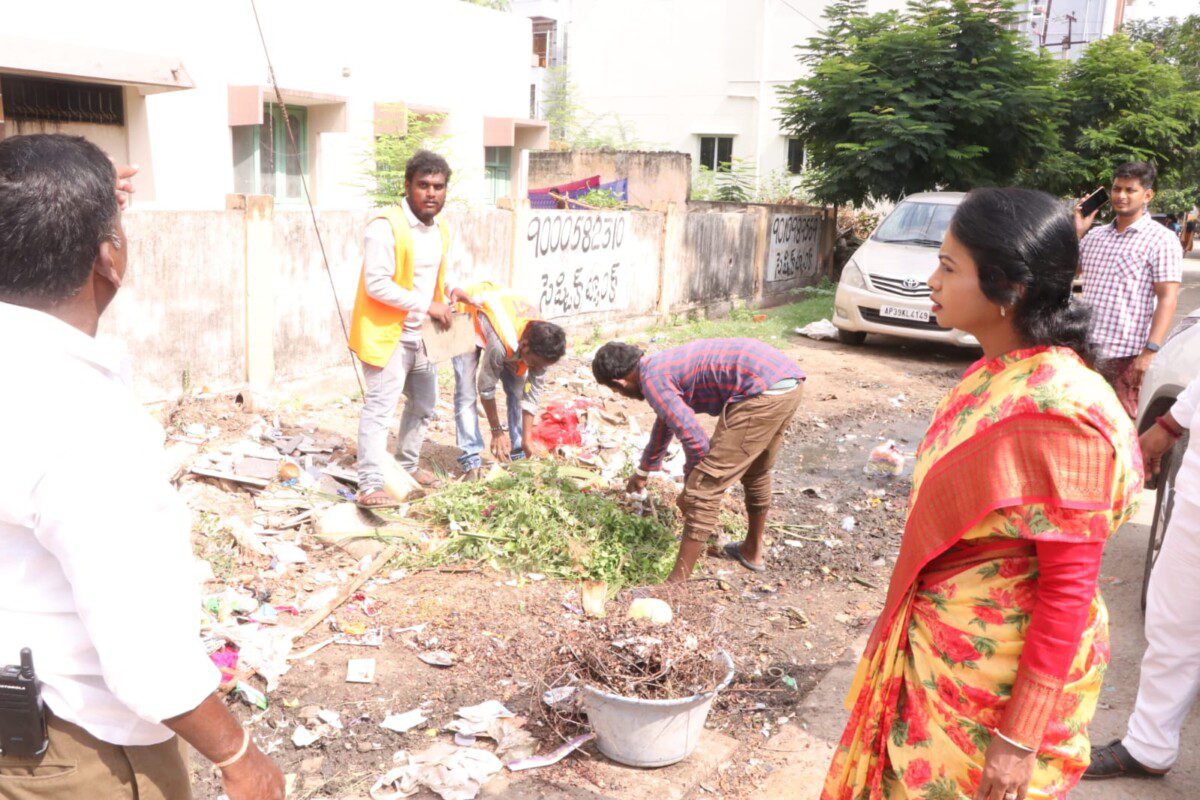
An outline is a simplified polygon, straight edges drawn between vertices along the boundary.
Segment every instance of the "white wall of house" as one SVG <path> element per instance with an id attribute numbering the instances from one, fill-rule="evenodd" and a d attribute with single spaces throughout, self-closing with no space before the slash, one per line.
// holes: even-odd
<path id="1" fill-rule="evenodd" d="M 484 117 L 528 118 L 530 20 L 455 0 L 380 2 L 373 0 L 256 0 L 279 85 L 285 90 L 285 102 L 308 106 L 308 180 L 318 207 L 357 208 L 370 204 L 362 191 L 363 174 L 375 128 L 375 103 L 402 102 L 448 113 L 441 131 L 449 135 L 450 161 L 456 169 L 451 194 L 470 203 L 482 202 L 484 194 Z M 118 12 L 92 0 L 45 0 L 37 3 L 6 4 L 3 35 L 43 42 L 48 53 L 81 46 L 169 57 L 182 63 L 196 88 L 147 94 L 132 85 L 125 90 L 126 118 L 124 127 L 90 126 L 83 132 L 119 159 L 141 164 L 136 202 L 139 206 L 178 209 L 223 209 L 227 194 L 234 192 L 233 135 L 229 117 L 229 86 L 268 85 L 268 69 L 249 0 L 191 5 L 149 0 L 123 0 Z M 7 134 L 19 132 L 10 122 Z"/>
<path id="2" fill-rule="evenodd" d="M 690 153 L 698 165 L 702 135 L 733 137 L 732 157 L 754 160 L 760 175 L 787 170 L 788 139 L 779 126 L 777 89 L 803 74 L 794 48 L 819 32 L 825 1 L 813 0 L 572 0 L 567 62 L 583 108 L 592 113 L 616 115 L 633 126 L 636 139 L 654 146 Z M 872 0 L 870 11 L 901 7 L 903 0 Z"/>

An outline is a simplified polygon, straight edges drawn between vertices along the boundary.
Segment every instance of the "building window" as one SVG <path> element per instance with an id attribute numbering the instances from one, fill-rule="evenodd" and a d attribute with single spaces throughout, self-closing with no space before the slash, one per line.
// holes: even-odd
<path id="1" fill-rule="evenodd" d="M 714 171 L 729 171 L 732 157 L 733 136 L 700 136 L 700 156 L 699 161 L 700 165 Z"/>
<path id="2" fill-rule="evenodd" d="M 533 18 L 533 66 L 543 68 L 556 65 L 555 57 L 556 31 L 557 24 L 555 20 L 543 18 Z"/>
<path id="3" fill-rule="evenodd" d="M 803 172 L 805 160 L 805 149 L 802 141 L 796 138 L 788 138 L 787 161 L 787 169 L 790 174 L 799 174 Z"/>
<path id="4" fill-rule="evenodd" d="M 14 120 L 25 120 L 64 123 L 81 123 L 122 126 L 124 121 L 123 87 L 8 75 L 2 75 L 0 79 L 0 96 L 3 100 L 3 117 Z"/>
<path id="5" fill-rule="evenodd" d="M 494 205 L 499 198 L 510 196 L 511 192 L 512 153 L 513 147 L 485 147 L 485 193 L 489 201 Z"/>
<path id="6" fill-rule="evenodd" d="M 308 173 L 308 131 L 307 108 L 290 105 L 286 107 L 295 138 L 295 148 L 289 140 L 281 107 L 275 104 L 266 104 L 264 108 L 262 125 L 233 126 L 233 152 L 235 193 L 272 195 L 278 200 L 303 200 L 303 179 Z"/>

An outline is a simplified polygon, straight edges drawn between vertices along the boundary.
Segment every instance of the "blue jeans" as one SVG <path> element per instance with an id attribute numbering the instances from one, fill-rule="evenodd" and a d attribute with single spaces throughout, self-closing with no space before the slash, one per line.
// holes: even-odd
<path id="1" fill-rule="evenodd" d="M 464 472 L 482 466 L 481 454 L 485 445 L 476 406 L 478 393 L 476 384 L 480 349 L 476 348 L 470 352 L 453 358 L 452 362 L 455 379 L 455 393 L 454 398 L 457 444 L 462 452 L 458 459 L 460 467 Z M 505 395 L 510 439 L 512 444 L 511 457 L 514 461 L 525 458 L 523 447 L 523 420 L 521 404 L 524 394 L 524 379 L 506 366 L 500 376 Z"/>

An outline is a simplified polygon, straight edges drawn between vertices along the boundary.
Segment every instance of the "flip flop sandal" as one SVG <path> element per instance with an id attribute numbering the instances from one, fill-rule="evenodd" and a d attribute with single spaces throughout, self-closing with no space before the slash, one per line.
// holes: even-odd
<path id="1" fill-rule="evenodd" d="M 730 542 L 724 546 L 723 550 L 727 557 L 737 561 L 744 567 L 750 571 L 760 573 L 766 571 L 766 566 L 761 564 L 755 564 L 744 558 L 740 552 L 740 542 Z"/>
<path id="2" fill-rule="evenodd" d="M 361 493 L 356 496 L 355 502 L 357 507 L 364 510 L 369 511 L 381 509 L 393 509 L 401 507 L 401 503 L 394 498 L 381 488 L 364 494 Z M 371 501 L 373 497 L 376 501 Z"/>
<path id="3" fill-rule="evenodd" d="M 1082 778 L 1093 780 L 1100 780 L 1121 777 L 1139 777 L 1160 778 L 1167 774 L 1168 770 L 1157 770 L 1146 767 L 1135 760 L 1119 740 L 1114 740 L 1109 745 L 1093 749 L 1091 762 Z"/>

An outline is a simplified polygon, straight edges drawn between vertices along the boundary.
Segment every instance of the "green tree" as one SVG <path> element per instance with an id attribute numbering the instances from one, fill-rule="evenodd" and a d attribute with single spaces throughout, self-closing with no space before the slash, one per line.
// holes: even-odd
<path id="1" fill-rule="evenodd" d="M 544 118 L 548 124 L 550 137 L 553 142 L 566 143 L 576 128 L 580 109 L 576 96 L 576 90 L 566 65 L 548 67 L 544 76 L 542 109 Z"/>
<path id="2" fill-rule="evenodd" d="M 511 4 L 510 0 L 466 0 L 466 2 L 500 11 L 507 11 L 511 10 Z"/>
<path id="3" fill-rule="evenodd" d="M 1120 32 L 1090 45 L 1081 57 L 1065 72 L 1063 85 L 1068 102 L 1061 121 L 1062 149 L 1050 162 L 1030 172 L 1031 182 L 1052 191 L 1076 196 L 1109 179 L 1114 166 L 1128 160 L 1149 160 L 1157 165 L 1164 186 L 1196 185 L 1197 159 L 1200 154 L 1200 89 L 1188 86 L 1176 65 L 1155 58 L 1153 44 L 1133 41 Z"/>
<path id="4" fill-rule="evenodd" d="M 1058 149 L 1055 117 L 1064 109 L 1055 66 L 1048 56 L 1031 53 L 1019 38 L 1008 0 L 915 0 L 906 11 L 866 15 L 865 0 L 838 0 L 827 11 L 828 26 L 824 34 L 798 49 L 809 74 L 780 90 L 782 127 L 806 142 L 809 164 L 805 183 L 813 196 L 823 202 L 860 204 L 871 198 L 893 200 L 910 193 L 933 189 L 962 190 L 978 185 L 1009 183 L 1024 169 Z"/>
<path id="5" fill-rule="evenodd" d="M 1124 30 L 1134 42 L 1146 42 L 1152 45 L 1154 58 L 1176 66 L 1184 80 L 1190 86 L 1200 86 L 1200 14 L 1193 14 L 1181 20 L 1175 18 L 1134 21 L 1125 26 Z"/>
<path id="6" fill-rule="evenodd" d="M 407 110 L 407 133 L 400 135 L 382 134 L 375 137 L 366 172 L 367 191 L 375 204 L 380 207 L 397 205 L 404 194 L 404 174 L 408 161 L 419 149 L 428 149 L 446 156 L 449 136 L 435 133 L 446 116 L 442 114 L 421 114 Z"/>

